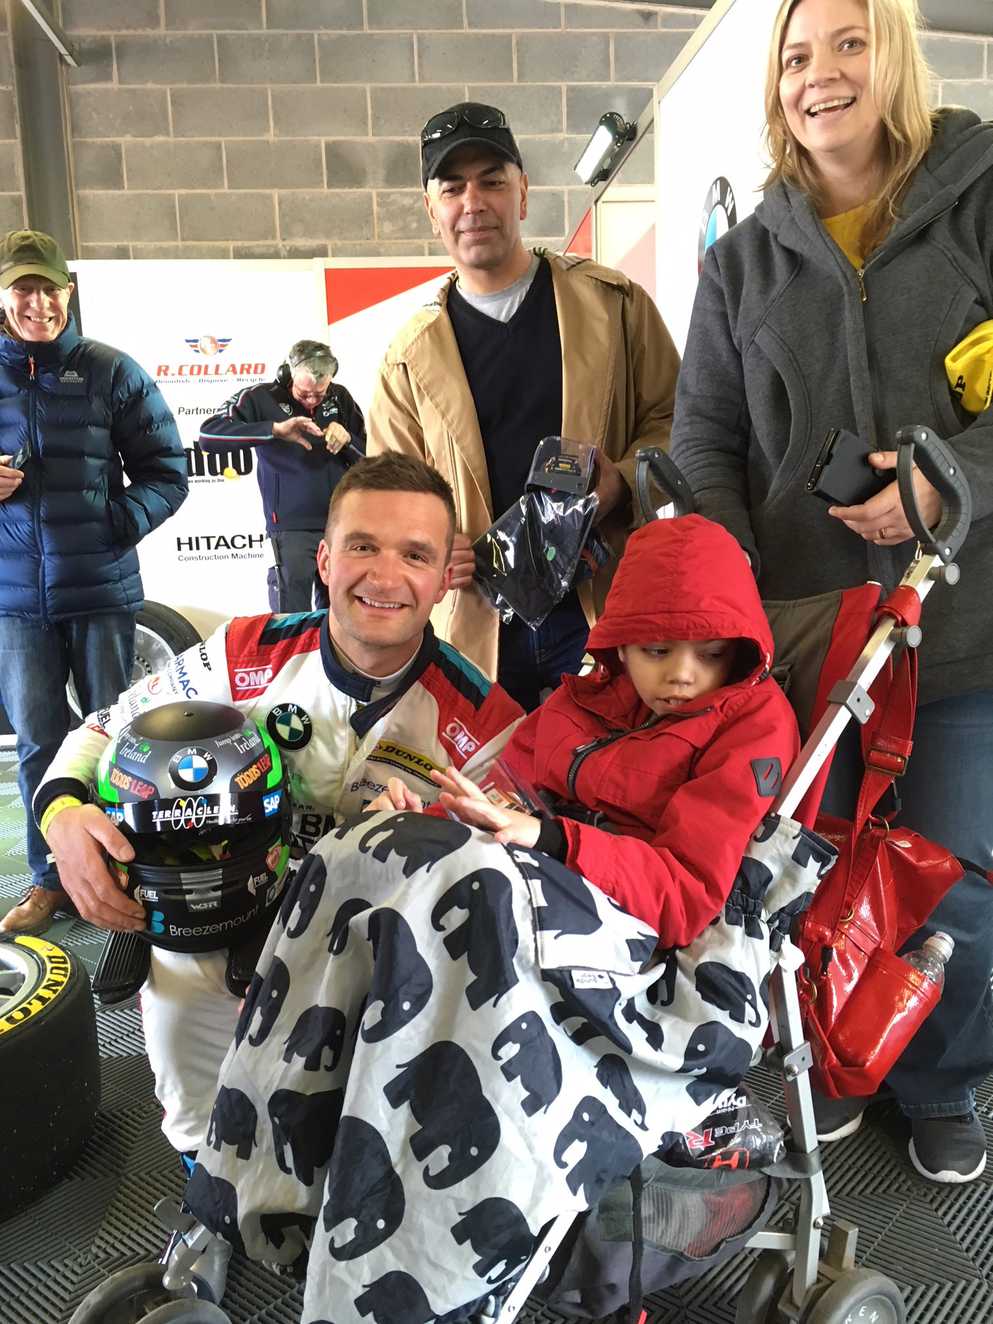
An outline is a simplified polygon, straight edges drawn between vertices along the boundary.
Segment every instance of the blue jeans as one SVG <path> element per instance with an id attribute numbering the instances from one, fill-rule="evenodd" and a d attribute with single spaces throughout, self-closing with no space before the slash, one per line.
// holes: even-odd
<path id="1" fill-rule="evenodd" d="M 918 948 L 929 934 L 944 930 L 955 940 L 955 951 L 947 966 L 943 996 L 887 1078 L 905 1114 L 916 1118 L 965 1114 L 974 1106 L 975 1090 L 993 1068 L 993 1006 L 989 984 L 993 967 L 993 885 L 969 870 L 935 909 L 926 924 L 904 945 L 903 952 Z M 902 805 L 897 821 L 987 870 L 993 866 L 993 692 L 984 691 L 922 705 L 916 717 L 913 752 L 905 775 L 896 782 Z M 850 818 L 863 771 L 855 733 L 849 729 L 840 744 L 823 802 L 824 810 Z"/>
<path id="2" fill-rule="evenodd" d="M 47 846 L 36 825 L 31 807 L 33 796 L 55 754 L 69 730 L 71 716 L 65 689 L 71 673 L 84 715 L 110 705 L 130 683 L 134 657 L 135 615 L 129 611 L 69 619 L 49 624 L 13 617 L 0 617 L 0 700 L 17 739 L 18 780 L 27 818 L 27 855 L 33 884 L 57 891 L 60 885 L 54 865 L 47 863 Z"/>
<path id="3" fill-rule="evenodd" d="M 563 673 L 578 673 L 584 653 L 590 628 L 574 590 L 559 604 L 539 627 L 533 629 L 518 617 L 500 626 L 498 673 L 499 684 L 529 713 L 540 704 L 542 690 L 556 688 Z"/>

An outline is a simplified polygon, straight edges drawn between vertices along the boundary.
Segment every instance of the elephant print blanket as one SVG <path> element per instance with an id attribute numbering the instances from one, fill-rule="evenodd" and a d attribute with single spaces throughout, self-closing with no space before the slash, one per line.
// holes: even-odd
<path id="1" fill-rule="evenodd" d="M 451 1324 L 472 1318 L 521 1271 L 543 1226 L 558 1213 L 587 1208 L 645 1157 L 695 1125 L 744 1074 L 765 1033 L 768 978 L 791 922 L 831 860 L 831 849 L 793 821 L 768 818 L 756 834 L 723 914 L 689 947 L 659 951 L 656 935 L 581 877 L 542 853 L 496 844 L 490 836 L 449 820 L 411 813 L 366 814 L 327 835 L 301 865 L 264 949 L 220 1076 L 209 1136 L 187 1190 L 187 1203 L 205 1224 L 252 1258 L 291 1266 L 306 1279 L 302 1324 Z"/>

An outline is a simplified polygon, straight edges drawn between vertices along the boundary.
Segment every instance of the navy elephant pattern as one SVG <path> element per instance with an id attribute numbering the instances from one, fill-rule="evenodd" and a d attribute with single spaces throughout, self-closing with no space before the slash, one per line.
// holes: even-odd
<path id="1" fill-rule="evenodd" d="M 307 1272 L 302 1324 L 430 1324 L 488 1310 L 526 1264 L 541 1228 L 556 1214 L 587 1209 L 670 1135 L 692 1129 L 738 1084 L 765 1032 L 767 979 L 783 939 L 776 914 L 813 889 L 826 862 L 795 823 L 766 820 L 726 909 L 688 948 L 657 950 L 657 936 L 587 881 L 541 853 L 497 845 L 488 835 L 442 819 L 406 813 L 358 816 L 322 839 L 302 866 L 264 948 L 221 1074 L 207 1139 L 186 1196 L 199 1219 L 253 1258 Z"/>

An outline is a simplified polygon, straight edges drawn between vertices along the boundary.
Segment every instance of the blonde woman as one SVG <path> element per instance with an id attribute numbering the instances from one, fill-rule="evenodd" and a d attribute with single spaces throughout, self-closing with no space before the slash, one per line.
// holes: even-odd
<path id="1" fill-rule="evenodd" d="M 968 413 L 946 372 L 945 358 L 993 316 L 993 126 L 963 109 L 928 110 L 927 73 L 915 33 L 919 16 L 912 0 L 786 0 L 776 18 L 765 100 L 772 169 L 758 210 L 714 245 L 704 263 L 677 396 L 672 452 L 694 486 L 701 512 L 727 526 L 750 555 L 764 597 L 797 598 L 873 579 L 891 587 L 904 569 L 914 546 L 894 478 L 891 440 L 900 425 L 923 422 L 947 439 L 972 487 L 976 518 L 961 554 L 962 585 L 928 601 L 914 757 L 899 784 L 903 822 L 988 869 L 993 858 L 993 606 L 988 584 L 993 547 L 993 410 Z M 911 1125 L 910 1157 L 918 1172 L 933 1181 L 957 1183 L 977 1179 L 986 1164 L 985 1142 L 974 1108 L 974 1091 L 993 1066 L 989 980 L 993 958 L 993 888 L 969 871 L 928 922 L 956 938 L 943 999 L 888 1080 Z M 827 506 L 804 487 L 828 428 L 844 428 L 868 442 L 879 488 L 859 506 Z M 829 791 L 829 808 L 850 813 L 862 768 L 851 747 L 839 758 Z M 824 1138 L 839 1138 L 858 1127 L 867 1099 L 818 1106 L 818 1130 Z M 915 478 L 921 510 L 932 525 L 941 511 L 935 491 L 919 473 Z"/>

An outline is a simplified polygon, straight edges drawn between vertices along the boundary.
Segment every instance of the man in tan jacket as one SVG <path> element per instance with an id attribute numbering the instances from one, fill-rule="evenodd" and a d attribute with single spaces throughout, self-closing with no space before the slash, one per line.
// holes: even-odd
<path id="1" fill-rule="evenodd" d="M 434 302 L 414 315 L 391 344 L 380 370 L 369 420 L 369 451 L 399 450 L 425 459 L 443 474 L 455 491 L 459 529 L 452 555 L 453 588 L 433 616 L 436 631 L 495 678 L 528 710 L 537 705 L 541 690 L 557 684 L 561 673 L 578 671 L 590 624 L 603 600 L 614 563 L 567 595 L 540 627 L 532 630 L 517 618 L 505 625 L 474 584 L 472 542 L 522 494 L 535 447 L 544 436 L 556 434 L 596 444 L 600 532 L 619 556 L 630 525 L 634 454 L 643 445 L 668 445 L 679 357 L 658 312 L 645 290 L 620 273 L 584 259 L 525 249 L 519 228 L 527 213 L 528 178 L 506 117 L 495 107 L 462 102 L 430 118 L 421 133 L 424 201 L 435 232 L 457 268 Z"/>

